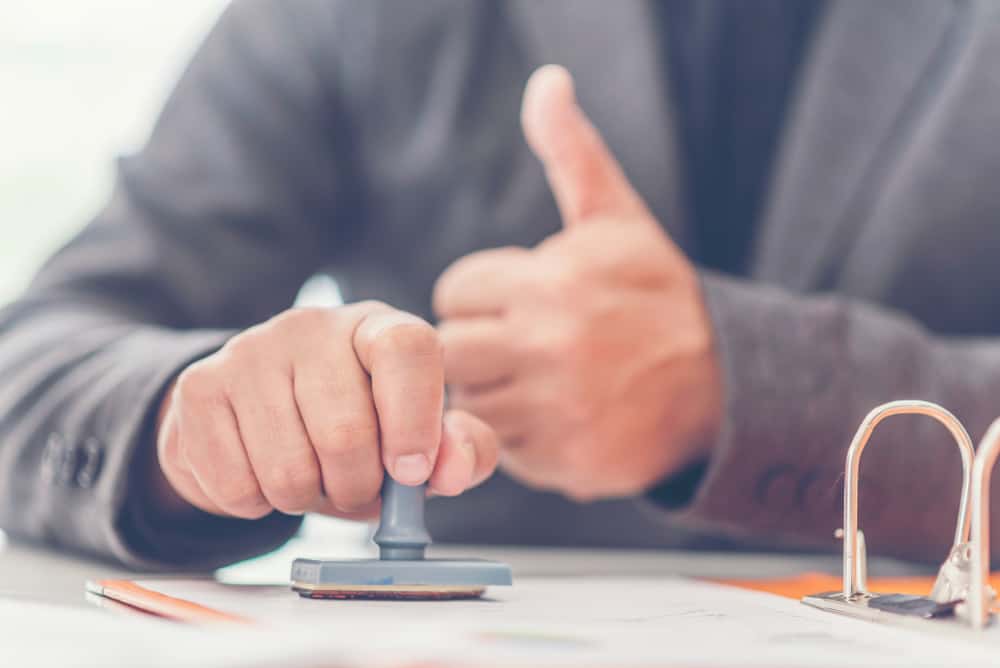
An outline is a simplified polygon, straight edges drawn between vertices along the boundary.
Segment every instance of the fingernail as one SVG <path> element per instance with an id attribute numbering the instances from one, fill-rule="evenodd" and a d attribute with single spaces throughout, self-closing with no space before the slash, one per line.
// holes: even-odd
<path id="1" fill-rule="evenodd" d="M 394 462 L 392 472 L 393 478 L 398 482 L 409 485 L 416 485 L 425 482 L 430 474 L 430 462 L 426 455 L 422 454 L 413 454 L 397 457 Z"/>

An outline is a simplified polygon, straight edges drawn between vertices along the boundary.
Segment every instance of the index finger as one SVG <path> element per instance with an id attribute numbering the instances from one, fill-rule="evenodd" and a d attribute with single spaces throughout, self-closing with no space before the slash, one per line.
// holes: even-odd
<path id="1" fill-rule="evenodd" d="M 372 393 L 378 417 L 382 456 L 385 468 L 396 481 L 406 485 L 417 485 L 427 481 L 436 460 L 441 439 L 444 392 L 444 370 L 442 350 L 436 332 L 428 323 L 413 315 L 400 311 L 386 310 L 367 313 L 358 323 L 353 338 L 354 348 L 359 361 L 372 378 Z"/>
<path id="2" fill-rule="evenodd" d="M 510 302 L 518 296 L 524 285 L 524 275 L 529 272 L 531 252 L 526 248 L 510 246 L 483 250 L 466 255 L 452 263 L 436 281 L 433 293 L 433 308 L 439 318 L 451 318 L 469 316 L 493 316 L 501 314 Z"/>

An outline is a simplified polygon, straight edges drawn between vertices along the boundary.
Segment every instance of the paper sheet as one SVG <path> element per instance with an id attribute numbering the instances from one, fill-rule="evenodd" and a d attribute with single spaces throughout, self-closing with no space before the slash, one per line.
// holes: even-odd
<path id="1" fill-rule="evenodd" d="M 243 627 L 219 628 L 201 628 L 165 622 L 160 620 L 114 616 L 98 609 L 73 608 L 22 600 L 0 598 L 0 666 L 14 668 L 260 668 L 296 666 L 319 667 L 351 666 L 345 659 L 334 654 L 322 639 L 283 633 L 264 633 Z M 322 664 L 316 661 L 317 656 L 324 657 Z"/>
<path id="2" fill-rule="evenodd" d="M 418 602 L 309 600 L 300 598 L 285 587 L 224 585 L 209 581 L 171 580 L 138 582 L 142 587 L 256 620 L 263 629 L 301 632 L 323 636 L 335 655 L 349 656 L 361 663 L 440 661 L 468 664 L 599 665 L 771 666 L 1000 665 L 1000 637 L 997 633 L 973 642 L 858 621 L 822 612 L 777 596 L 677 578 L 520 578 L 512 588 L 491 588 L 485 601 Z"/>

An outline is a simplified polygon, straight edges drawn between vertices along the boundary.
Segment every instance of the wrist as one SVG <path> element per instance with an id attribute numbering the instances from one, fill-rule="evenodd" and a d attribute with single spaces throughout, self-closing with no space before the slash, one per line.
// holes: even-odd
<path id="1" fill-rule="evenodd" d="M 716 356 L 709 350 L 705 354 L 685 360 L 675 379 L 680 381 L 674 403 L 670 403 L 661 442 L 667 453 L 666 462 L 659 475 L 646 486 L 645 492 L 663 505 L 676 508 L 686 505 L 694 495 L 708 468 L 719 433 L 722 410 L 721 375 Z"/>
<path id="2" fill-rule="evenodd" d="M 723 409 L 722 373 L 713 329 L 704 300 L 698 275 L 690 265 L 685 264 L 682 271 L 674 275 L 660 297 L 661 302 L 653 311 L 656 315 L 656 322 L 647 357 L 651 362 L 646 371 L 657 378 L 655 384 L 644 391 L 648 415 L 656 417 L 643 434 L 647 446 L 642 468 L 634 470 L 635 492 L 649 492 L 697 464 L 706 465 L 711 457 L 721 428 Z"/>
<path id="3" fill-rule="evenodd" d="M 684 432 L 682 436 L 684 456 L 677 469 L 689 466 L 694 462 L 707 460 L 711 454 L 717 439 L 723 415 L 723 377 L 714 329 L 697 273 L 692 268 L 691 297 L 689 303 L 692 307 L 690 330 L 693 334 L 684 363 L 679 371 L 680 403 L 686 416 Z"/>
<path id="4" fill-rule="evenodd" d="M 665 441 L 672 454 L 670 465 L 659 479 L 661 481 L 672 477 L 685 470 L 699 465 L 703 467 L 711 458 L 716 443 L 721 422 L 722 406 L 718 365 L 713 354 L 703 359 L 689 360 L 682 373 L 685 377 L 679 387 L 683 388 L 676 402 L 671 408 L 669 431 Z"/>

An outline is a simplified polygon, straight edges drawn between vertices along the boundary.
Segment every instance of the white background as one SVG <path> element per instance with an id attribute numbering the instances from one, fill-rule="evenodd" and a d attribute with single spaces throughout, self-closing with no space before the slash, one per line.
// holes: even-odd
<path id="1" fill-rule="evenodd" d="M 115 156 L 137 149 L 144 140 L 163 100 L 194 49 L 226 3 L 221 0 L 0 0 L 0 305 L 17 296 L 43 260 L 91 217 L 109 195 Z"/>

